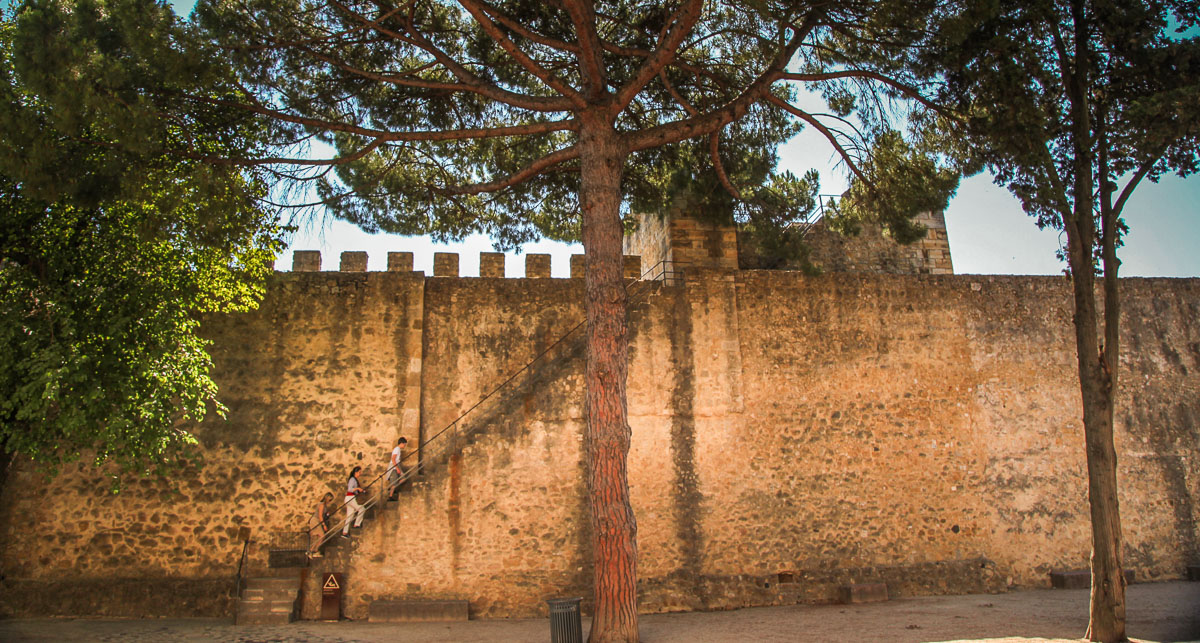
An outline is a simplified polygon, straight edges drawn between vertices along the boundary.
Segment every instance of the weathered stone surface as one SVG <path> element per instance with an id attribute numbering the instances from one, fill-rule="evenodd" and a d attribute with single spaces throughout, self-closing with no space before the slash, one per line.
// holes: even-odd
<path id="1" fill-rule="evenodd" d="M 842 604 L 854 604 L 880 602 L 885 602 L 889 599 L 887 585 L 883 583 L 861 583 L 841 586 L 839 590 L 839 599 Z"/>
<path id="2" fill-rule="evenodd" d="M 1068 285 L 1054 277 L 827 275 L 815 278 L 783 272 L 700 270 L 685 283 L 655 288 L 630 314 L 629 483 L 639 527 L 640 609 L 661 612 L 836 600 L 838 586 L 885 582 L 892 597 L 1047 585 L 1050 570 L 1086 567 L 1089 545 L 1086 481 Z M 241 550 L 236 528 L 252 526 L 251 573 L 266 570 L 271 533 L 301 529 L 322 492 L 340 494 L 351 465 L 365 465 L 364 481 L 377 476 L 399 434 L 418 444 L 452 427 L 424 449 L 427 466 L 392 510 L 378 512 L 349 542 L 330 543 L 304 580 L 303 617 L 319 614 L 321 572 L 345 572 L 345 614 L 363 620 L 376 600 L 467 600 L 475 617 L 545 616 L 545 596 L 590 595 L 592 558 L 583 473 L 583 355 L 581 339 L 570 339 L 456 426 L 453 420 L 582 320 L 583 283 L 577 279 L 440 279 L 409 272 L 275 274 L 260 311 L 205 321 L 228 421 L 213 417 L 195 428 L 206 466 L 179 470 L 171 493 L 161 481 L 132 481 L 115 497 L 102 474 L 75 465 L 51 484 L 27 465 L 15 463 L 0 498 L 2 614 L 232 615 L 231 588 Z M 1123 279 L 1123 356 L 1116 429 L 1126 564 L 1148 580 L 1176 578 L 1196 559 L 1200 490 L 1200 280 Z"/>
<path id="3" fill-rule="evenodd" d="M 388 252 L 387 257 L 387 271 L 412 271 L 414 263 L 412 252 Z"/>
<path id="4" fill-rule="evenodd" d="M 416 601 L 394 600 L 376 600 L 369 605 L 368 622 L 441 622 L 464 621 L 469 620 L 469 603 L 464 600 L 426 600 Z"/>
<path id="5" fill-rule="evenodd" d="M 623 277 L 626 279 L 640 279 L 642 272 L 642 268 L 641 257 L 630 255 L 624 255 L 623 260 Z"/>
<path id="6" fill-rule="evenodd" d="M 1087 569 L 1080 570 L 1060 571 L 1054 571 L 1050 572 L 1051 587 L 1058 589 L 1088 589 L 1091 584 L 1091 572 Z M 1135 583 L 1135 574 L 1133 570 L 1124 568 L 1123 573 L 1127 585 Z"/>
<path id="7" fill-rule="evenodd" d="M 456 253 L 434 253 L 433 275 L 437 277 L 459 277 L 459 255 Z"/>
<path id="8" fill-rule="evenodd" d="M 505 277 L 505 257 L 504 253 L 484 252 L 480 254 L 480 262 L 479 277 L 500 278 Z"/>
<path id="9" fill-rule="evenodd" d="M 581 279 L 585 277 L 586 270 L 585 255 L 581 254 L 571 254 L 569 261 L 569 274 L 570 278 L 577 278 Z"/>
<path id="10" fill-rule="evenodd" d="M 531 254 L 525 255 L 525 276 L 528 278 L 549 278 L 551 275 L 551 255 L 547 254 Z"/>
<path id="11" fill-rule="evenodd" d="M 368 255 L 365 251 L 343 251 L 340 256 L 340 262 L 339 271 L 344 272 L 363 272 L 367 271 Z"/>
<path id="12" fill-rule="evenodd" d="M 319 272 L 321 269 L 321 255 L 320 251 L 311 250 L 298 250 L 293 252 L 293 261 L 292 272 Z"/>

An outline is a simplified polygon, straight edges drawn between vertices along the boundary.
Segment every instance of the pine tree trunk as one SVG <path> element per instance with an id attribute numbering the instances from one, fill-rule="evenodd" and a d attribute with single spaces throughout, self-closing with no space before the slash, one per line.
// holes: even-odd
<path id="1" fill-rule="evenodd" d="M 1125 641 L 1125 588 L 1121 559 L 1121 531 L 1117 493 L 1116 460 L 1113 423 L 1114 417 L 1115 368 L 1110 370 L 1105 361 L 1118 359 L 1115 345 L 1101 354 L 1092 259 L 1093 238 L 1090 234 L 1094 224 L 1089 215 L 1083 215 L 1075 231 L 1068 229 L 1068 252 L 1071 268 L 1075 310 L 1074 320 L 1082 403 L 1088 477 L 1088 492 L 1092 533 L 1090 612 L 1086 639 L 1111 643 Z M 1115 324 L 1117 320 L 1109 318 L 1107 324 Z M 1083 208 L 1092 208 L 1089 202 Z"/>
<path id="2" fill-rule="evenodd" d="M 622 277 L 622 225 L 620 217 L 620 183 L 625 155 L 609 121 L 585 122 L 580 137 L 582 183 L 580 192 L 586 267 L 587 352 L 586 385 L 587 426 L 584 439 L 595 565 L 594 588 L 595 605 L 589 643 L 637 643 L 638 637 L 636 569 L 636 526 L 627 484 L 627 457 L 631 438 L 625 398 L 627 373 L 627 298 Z"/>

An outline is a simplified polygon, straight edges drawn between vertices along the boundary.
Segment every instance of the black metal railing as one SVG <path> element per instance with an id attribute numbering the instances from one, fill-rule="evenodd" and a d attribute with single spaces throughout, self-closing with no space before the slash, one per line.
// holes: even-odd
<path id="1" fill-rule="evenodd" d="M 235 590 L 233 598 L 234 604 L 235 623 L 239 615 L 240 605 L 240 601 L 245 581 L 244 572 L 250 539 L 250 529 L 247 527 L 241 527 L 238 532 L 238 536 L 243 542 L 243 546 L 240 557 L 235 583 Z"/>
<path id="2" fill-rule="evenodd" d="M 571 341 L 582 341 L 584 336 L 575 334 L 586 325 L 586 317 L 485 394 L 476 402 L 444 427 L 426 439 L 404 456 L 400 464 L 401 474 L 400 485 L 424 469 L 427 464 L 444 453 L 457 451 L 461 440 L 475 432 L 460 433 L 460 427 L 468 416 L 501 393 L 556 349 Z M 636 305 L 658 285 L 675 285 L 685 280 L 687 262 L 662 260 L 626 285 L 628 308 Z M 323 526 L 313 513 L 307 519 L 306 528 L 298 532 L 277 532 L 282 538 L 284 534 L 301 534 L 306 537 L 306 549 L 310 554 L 337 535 L 353 517 L 346 512 L 347 500 L 331 512 L 333 516 L 343 516 L 339 521 L 333 521 L 326 532 L 318 533 Z M 395 467 L 390 467 L 361 487 L 362 491 L 355 499 L 365 512 L 385 497 L 390 490 L 380 489 L 379 484 Z M 403 466 L 412 459 L 411 466 Z M 575 351 L 565 351 L 565 356 Z"/>

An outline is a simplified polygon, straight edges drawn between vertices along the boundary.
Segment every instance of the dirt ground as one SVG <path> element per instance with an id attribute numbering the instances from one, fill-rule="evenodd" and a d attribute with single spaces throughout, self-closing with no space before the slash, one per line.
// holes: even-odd
<path id="1" fill-rule="evenodd" d="M 901 599 L 877 604 L 756 608 L 721 612 L 644 615 L 639 622 L 643 643 L 707 643 L 736 641 L 789 642 L 884 641 L 902 643 L 958 641 L 984 642 L 1079 641 L 1086 629 L 1088 590 L 1033 590 L 994 595 L 973 595 Z M 446 642 L 549 641 L 549 619 L 471 621 L 460 623 L 416 624 L 326 623 L 300 622 L 287 625 L 234 627 L 229 619 L 112 620 L 108 619 L 34 619 L 0 621 L 0 641 L 112 641 L 133 642 L 181 641 L 302 642 Z M 1131 585 L 1127 595 L 1128 633 L 1136 641 L 1200 641 L 1200 583 L 1178 582 Z M 583 629 L 586 636 L 588 621 L 584 618 Z"/>

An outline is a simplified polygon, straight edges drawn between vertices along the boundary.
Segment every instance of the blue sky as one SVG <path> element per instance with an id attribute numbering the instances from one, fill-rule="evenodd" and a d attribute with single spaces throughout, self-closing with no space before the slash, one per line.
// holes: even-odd
<path id="1" fill-rule="evenodd" d="M 1038 230 L 1007 190 L 993 184 L 988 174 L 966 178 L 945 212 L 955 273 L 964 274 L 1058 274 L 1064 267 L 1054 256 L 1061 236 L 1054 230 Z M 1123 276 L 1200 277 L 1200 177 L 1182 179 L 1171 174 L 1156 184 L 1144 181 L 1126 206 L 1125 218 L 1131 230 L 1120 253 Z M 370 271 L 385 269 L 387 251 L 413 251 L 416 269 L 431 272 L 433 252 L 460 252 L 462 275 L 478 274 L 478 252 L 491 250 L 490 242 L 479 235 L 455 244 L 435 244 L 429 238 L 366 234 L 353 225 L 325 217 L 304 222 L 277 263 L 277 269 L 290 270 L 293 249 L 321 249 L 324 269 L 337 269 L 339 253 L 348 250 L 368 250 Z M 781 168 L 800 173 L 812 167 L 822 172 L 822 193 L 841 193 L 846 182 L 833 167 L 827 144 L 809 128 L 781 149 Z M 521 251 L 552 253 L 552 274 L 566 276 L 569 254 L 583 251 L 581 247 L 552 242 L 525 245 Z M 511 276 L 523 275 L 523 257 L 508 256 L 506 272 Z M 171 0 L 178 13 L 189 13 L 195 0 Z"/>

